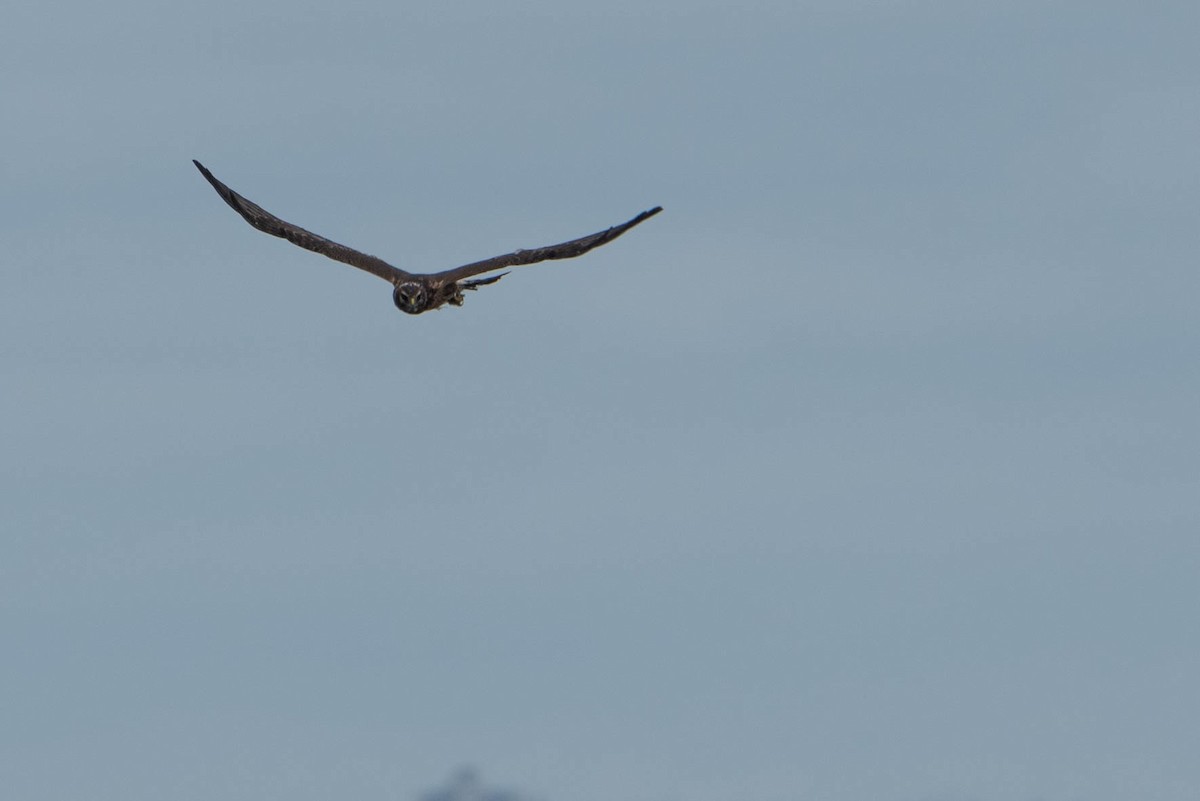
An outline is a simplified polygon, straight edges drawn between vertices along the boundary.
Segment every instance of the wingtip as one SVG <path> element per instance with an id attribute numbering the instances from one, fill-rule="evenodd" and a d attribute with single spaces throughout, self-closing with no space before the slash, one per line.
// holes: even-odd
<path id="1" fill-rule="evenodd" d="M 630 223 L 633 224 L 637 224 L 646 220 L 658 214 L 663 210 L 663 206 L 656 206 L 641 213 Z"/>

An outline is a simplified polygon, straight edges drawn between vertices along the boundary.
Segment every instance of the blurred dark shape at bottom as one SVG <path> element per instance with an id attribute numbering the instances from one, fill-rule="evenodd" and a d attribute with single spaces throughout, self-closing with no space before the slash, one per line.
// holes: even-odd
<path id="1" fill-rule="evenodd" d="M 516 791 L 484 787 L 479 778 L 478 772 L 473 766 L 463 766 L 453 773 L 449 780 L 443 787 L 434 789 L 421 794 L 420 801 L 532 801 L 530 797 Z"/>

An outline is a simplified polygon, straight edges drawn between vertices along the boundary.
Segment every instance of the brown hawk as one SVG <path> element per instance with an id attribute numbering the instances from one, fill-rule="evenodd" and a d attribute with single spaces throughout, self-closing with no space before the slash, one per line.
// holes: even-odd
<path id="1" fill-rule="evenodd" d="M 660 206 L 643 212 L 627 222 L 587 236 L 550 246 L 520 250 L 436 273 L 416 274 L 399 269 L 378 258 L 339 244 L 278 218 L 234 191 L 214 177 L 212 173 L 196 160 L 194 164 L 222 198 L 252 226 L 271 235 L 283 238 L 299 246 L 374 274 L 392 284 L 394 304 L 405 313 L 418 314 L 448 304 L 462 306 L 463 292 L 496 282 L 508 272 L 485 278 L 469 280 L 474 276 L 500 269 L 551 260 L 573 258 L 611 241 L 662 210 Z"/>

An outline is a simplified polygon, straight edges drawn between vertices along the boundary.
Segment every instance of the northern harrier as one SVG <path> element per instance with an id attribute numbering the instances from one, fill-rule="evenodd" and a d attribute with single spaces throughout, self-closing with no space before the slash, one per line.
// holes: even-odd
<path id="1" fill-rule="evenodd" d="M 271 235 L 284 238 L 296 245 L 374 274 L 392 284 L 394 304 L 401 310 L 410 314 L 417 314 L 449 304 L 460 307 L 463 302 L 463 290 L 472 290 L 497 281 L 508 273 L 467 281 L 474 276 L 504 268 L 579 256 L 616 238 L 628 230 L 661 211 L 661 206 L 643 212 L 627 222 L 581 238 L 541 248 L 519 250 L 437 273 L 415 274 L 397 268 L 378 258 L 336 243 L 276 217 L 232 190 L 217 179 L 197 160 L 194 164 L 222 198 L 252 226 Z"/>

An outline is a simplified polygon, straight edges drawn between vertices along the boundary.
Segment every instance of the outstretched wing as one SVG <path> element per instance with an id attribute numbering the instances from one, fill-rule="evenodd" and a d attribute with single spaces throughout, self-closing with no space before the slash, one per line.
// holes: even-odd
<path id="1" fill-rule="evenodd" d="M 433 274 L 432 279 L 440 285 L 462 280 L 478 274 L 508 267 L 526 265 L 544 261 L 577 257 L 618 237 L 631 228 L 662 211 L 662 207 L 655 207 L 618 226 L 611 227 L 603 231 L 566 242 L 541 248 L 517 251 Z"/>
<path id="2" fill-rule="evenodd" d="M 271 235 L 283 238 L 303 248 L 319 253 L 337 261 L 362 269 L 394 284 L 402 280 L 413 277 L 409 273 L 394 267 L 378 258 L 339 244 L 278 218 L 235 192 L 214 177 L 212 173 L 197 161 L 193 160 L 195 165 L 226 203 L 236 211 L 252 226 Z"/>

